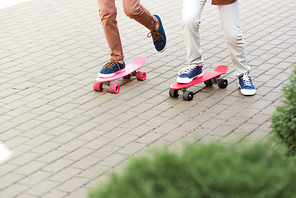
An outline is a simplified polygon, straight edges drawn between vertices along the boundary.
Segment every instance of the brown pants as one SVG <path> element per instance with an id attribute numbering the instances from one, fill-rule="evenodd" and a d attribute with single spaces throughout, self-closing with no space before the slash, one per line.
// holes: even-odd
<path id="1" fill-rule="evenodd" d="M 111 59 L 118 61 L 119 60 L 123 60 L 124 58 L 122 46 L 116 18 L 117 14 L 117 9 L 115 4 L 115 0 L 98 0 L 99 8 L 100 6 L 99 15 L 100 15 L 103 28 L 106 39 L 110 49 Z M 149 11 L 140 4 L 140 0 L 123 0 L 123 8 L 126 15 L 131 18 L 135 20 L 144 26 L 148 29 L 154 29 L 156 24 L 157 20 Z"/>

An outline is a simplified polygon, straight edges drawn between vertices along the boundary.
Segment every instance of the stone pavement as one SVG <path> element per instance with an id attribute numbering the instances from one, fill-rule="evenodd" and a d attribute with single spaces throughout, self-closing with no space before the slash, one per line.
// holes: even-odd
<path id="1" fill-rule="evenodd" d="M 183 141 L 196 142 L 216 141 L 225 143 L 234 142 L 251 142 L 257 140 L 266 141 L 271 131 L 269 118 L 277 105 L 281 104 L 280 99 L 283 94 L 281 90 L 296 62 L 296 2 L 279 0 L 241 0 L 241 22 L 247 49 L 249 63 L 252 67 L 251 75 L 258 90 L 254 97 L 245 97 L 240 94 L 220 24 L 218 9 L 208 2 L 203 11 L 201 29 L 203 51 L 206 62 L 205 71 L 210 71 L 221 63 L 230 66 L 229 72 L 225 75 L 230 85 L 225 89 L 220 89 L 215 86 L 205 88 L 203 84 L 190 88 L 196 93 L 192 101 L 184 101 L 181 97 L 176 99 L 170 98 L 168 94 L 170 84 L 174 82 L 180 69 L 186 65 L 186 56 L 181 27 L 181 13 L 182 1 L 170 0 L 161 1 L 145 0 L 140 1 L 153 13 L 157 13 L 162 17 L 168 40 L 167 50 L 163 53 L 157 53 L 152 44 L 152 40 L 146 37 L 148 30 L 124 15 L 121 1 L 116 0 L 118 11 L 118 20 L 127 64 L 134 56 L 141 55 L 147 59 L 143 71 L 147 72 L 147 80 L 142 82 L 135 80 L 117 80 L 122 86 L 119 94 L 110 94 L 106 89 L 102 92 L 95 92 L 91 89 L 100 69 L 109 59 L 109 51 L 101 27 L 96 0 L 30 0 L 30 1 L 0 10 L 0 143 L 11 151 L 13 155 L 0 165 L 0 198 L 71 197 L 84 198 L 88 189 L 105 180 L 108 173 L 112 170 L 116 171 L 133 156 L 147 152 L 153 146 L 166 145 L 172 149 L 179 149 Z"/>

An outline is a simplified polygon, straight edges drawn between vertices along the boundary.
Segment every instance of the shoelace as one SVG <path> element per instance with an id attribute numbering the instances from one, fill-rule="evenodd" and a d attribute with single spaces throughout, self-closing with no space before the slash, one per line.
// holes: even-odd
<path id="1" fill-rule="evenodd" d="M 195 65 L 191 65 L 182 69 L 178 72 L 178 75 L 184 74 L 188 74 L 198 66 Z"/>
<path id="2" fill-rule="evenodd" d="M 153 42 L 155 42 L 161 39 L 163 39 L 163 38 L 160 33 L 155 30 L 151 30 L 147 35 L 147 36 L 149 39 L 152 35 Z"/>
<path id="3" fill-rule="evenodd" d="M 106 63 L 103 67 L 103 68 L 110 67 L 115 63 L 118 67 L 120 70 L 120 67 L 117 61 L 116 61 L 112 59 L 110 59 L 110 61 Z"/>
<path id="4" fill-rule="evenodd" d="M 242 76 L 242 80 L 245 86 L 253 87 L 252 86 L 252 85 L 249 77 L 246 73 Z"/>

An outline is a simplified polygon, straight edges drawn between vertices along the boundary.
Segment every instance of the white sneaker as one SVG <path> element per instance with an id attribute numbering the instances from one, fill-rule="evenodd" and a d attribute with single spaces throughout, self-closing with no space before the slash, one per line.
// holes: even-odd
<path id="1" fill-rule="evenodd" d="M 239 77 L 239 85 L 241 94 L 246 96 L 250 96 L 255 95 L 256 92 L 256 88 L 254 86 L 252 82 L 251 77 L 247 76 L 249 75 L 245 73 L 243 76 Z"/>

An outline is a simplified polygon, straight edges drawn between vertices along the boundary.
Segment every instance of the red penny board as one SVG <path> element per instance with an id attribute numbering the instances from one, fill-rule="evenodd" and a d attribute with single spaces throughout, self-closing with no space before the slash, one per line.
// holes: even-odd
<path id="1" fill-rule="evenodd" d="M 226 73 L 228 69 L 228 67 L 224 65 L 219 65 L 221 66 L 217 66 L 214 71 L 212 71 L 204 73 L 202 77 L 196 78 L 191 82 L 189 83 L 183 84 L 175 82 L 175 83 L 170 86 L 171 89 L 177 90 L 182 89 L 198 84 L 206 81 L 209 80 L 218 76 Z"/>
<path id="2" fill-rule="evenodd" d="M 133 59 L 132 63 L 128 64 L 123 72 L 118 73 L 111 77 L 101 78 L 103 77 L 97 77 L 96 80 L 98 82 L 107 82 L 119 79 L 130 74 L 143 66 L 145 62 L 145 58 L 140 56 L 138 56 Z"/>

